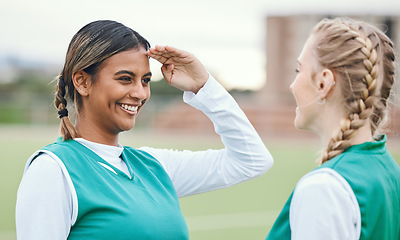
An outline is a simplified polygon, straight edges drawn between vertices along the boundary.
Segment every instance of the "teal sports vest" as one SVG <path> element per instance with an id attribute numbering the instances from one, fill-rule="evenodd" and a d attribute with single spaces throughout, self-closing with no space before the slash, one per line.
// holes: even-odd
<path id="1" fill-rule="evenodd" d="M 132 179 L 118 169 L 111 165 L 89 149 L 74 140 L 64 141 L 59 141 L 47 146 L 43 150 L 50 151 L 58 156 L 64 164 L 70 176 L 76 192 L 78 201 L 78 213 L 76 222 L 71 228 L 68 239 L 102 240 L 161 239 L 189 239 L 187 224 L 182 214 L 176 192 L 170 179 L 163 167 L 155 158 L 145 152 L 125 146 L 121 156 L 126 163 Z M 116 174 L 100 164 L 106 165 L 114 170 Z"/>
<path id="2" fill-rule="evenodd" d="M 323 164 L 316 169 L 327 167 L 334 170 L 344 177 L 351 187 L 357 199 L 361 215 L 361 230 L 360 239 L 371 240 L 393 240 L 400 239 L 400 168 L 385 147 L 386 137 L 384 134 L 381 140 L 376 142 L 368 142 L 350 147 L 343 153 Z M 289 220 L 289 215 L 291 200 L 293 195 L 293 191 L 269 233 L 266 239 L 269 240 L 279 239 L 280 240 L 291 239 L 291 232 Z"/>

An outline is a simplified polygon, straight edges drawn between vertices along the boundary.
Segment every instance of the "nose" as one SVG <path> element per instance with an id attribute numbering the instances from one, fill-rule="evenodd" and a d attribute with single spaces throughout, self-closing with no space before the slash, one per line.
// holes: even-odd
<path id="1" fill-rule="evenodd" d="M 148 87 L 143 86 L 143 85 L 140 80 L 136 83 L 131 85 L 131 88 L 129 93 L 129 97 L 136 99 L 137 99 L 142 102 L 142 101 L 147 99 L 150 95 L 150 91 L 149 91 Z"/>
<path id="2" fill-rule="evenodd" d="M 290 92 L 293 93 L 293 88 L 294 82 L 292 82 L 289 87 Z"/>

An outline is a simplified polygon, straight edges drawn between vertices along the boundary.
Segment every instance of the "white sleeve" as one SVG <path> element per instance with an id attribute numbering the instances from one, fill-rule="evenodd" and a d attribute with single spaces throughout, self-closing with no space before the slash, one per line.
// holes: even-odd
<path id="1" fill-rule="evenodd" d="M 72 197 L 70 189 L 62 170 L 57 162 L 47 154 L 40 154 L 27 168 L 22 179 L 18 190 L 16 206 L 16 228 L 18 240 L 63 240 L 67 239 L 71 227 L 72 205 Z"/>
<path id="2" fill-rule="evenodd" d="M 306 175 L 300 180 L 295 189 L 290 208 L 290 225 L 292 233 L 292 239 L 301 240 L 318 240 L 322 239 L 327 240 L 359 239 L 361 228 L 361 217 L 359 207 L 355 195 L 347 181 L 339 174 L 335 171 L 329 168 L 321 168 Z"/>
<path id="3" fill-rule="evenodd" d="M 225 148 L 220 150 L 210 150 L 193 152 L 191 151 L 179 151 L 142 147 L 141 149 L 148 152 L 161 162 L 164 167 L 171 178 L 179 197 L 200 193 L 233 185 L 255 177 L 261 175 L 271 168 L 273 161 L 272 157 L 259 136 L 245 115 L 231 95 L 210 75 L 209 79 L 200 91 L 196 94 L 189 92 L 184 92 L 184 101 L 190 105 L 202 111 L 213 122 L 216 133 L 220 135 Z"/>

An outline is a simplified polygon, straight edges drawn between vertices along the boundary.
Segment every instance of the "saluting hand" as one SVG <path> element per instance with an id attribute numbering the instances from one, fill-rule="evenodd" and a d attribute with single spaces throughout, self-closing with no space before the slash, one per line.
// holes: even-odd
<path id="1" fill-rule="evenodd" d="M 148 50 L 147 55 L 155 59 L 163 64 L 161 68 L 162 73 L 164 77 L 168 84 L 181 90 L 186 91 L 191 91 L 197 93 L 204 85 L 208 79 L 208 73 L 204 67 L 198 59 L 192 54 L 182 50 L 177 49 L 173 47 L 167 46 L 160 46 L 156 45 L 155 47 Z"/>

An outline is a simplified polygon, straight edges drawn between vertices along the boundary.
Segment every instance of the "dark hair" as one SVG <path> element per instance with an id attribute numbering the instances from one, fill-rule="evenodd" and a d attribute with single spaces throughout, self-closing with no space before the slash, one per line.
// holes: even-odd
<path id="1" fill-rule="evenodd" d="M 71 139 L 79 136 L 69 119 L 66 113 L 67 100 L 74 102 L 76 110 L 79 111 L 81 104 L 81 96 L 74 86 L 72 79 L 73 74 L 82 70 L 91 75 L 94 82 L 94 77 L 105 60 L 118 53 L 142 47 L 147 50 L 150 48 L 149 42 L 134 30 L 120 23 L 109 20 L 100 20 L 89 23 L 79 30 L 73 37 L 69 45 L 67 52 L 64 66 L 62 72 L 59 74 L 54 104 L 59 112 L 61 120 L 61 134 L 64 140 Z"/>

